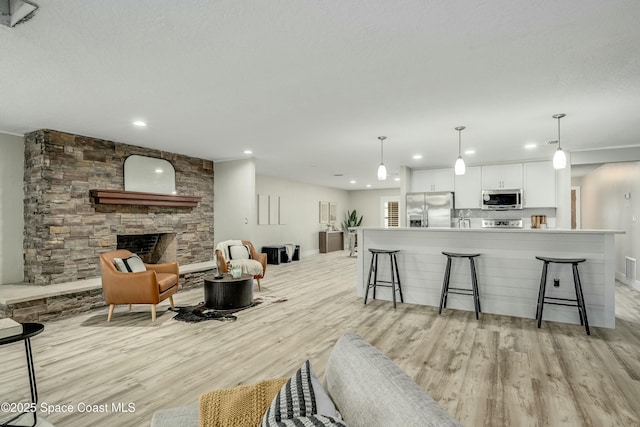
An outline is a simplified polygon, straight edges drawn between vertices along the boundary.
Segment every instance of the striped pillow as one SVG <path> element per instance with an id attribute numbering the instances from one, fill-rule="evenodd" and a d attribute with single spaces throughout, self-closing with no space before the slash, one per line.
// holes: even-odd
<path id="1" fill-rule="evenodd" d="M 291 419 L 284 419 L 279 422 L 271 424 L 265 424 L 269 426 L 286 427 L 322 427 L 348 427 L 342 421 L 338 421 L 332 418 L 323 416 L 324 415 L 315 414 L 317 415 L 311 415 L 307 417 L 295 417 Z M 262 426 L 265 425 L 263 420 Z"/>
<path id="2" fill-rule="evenodd" d="M 261 427 L 276 427 L 308 425 L 344 426 L 339 415 L 329 397 L 319 384 L 311 368 L 310 363 L 307 359 L 304 364 L 287 382 L 281 389 L 276 396 L 262 419 Z M 311 421 L 311 424 L 297 424 L 286 420 Z M 319 406 L 323 413 L 318 413 Z"/>
<path id="3" fill-rule="evenodd" d="M 114 258 L 113 261 L 118 271 L 123 272 L 141 272 L 146 270 L 144 263 L 138 255 L 134 254 L 127 258 Z"/>

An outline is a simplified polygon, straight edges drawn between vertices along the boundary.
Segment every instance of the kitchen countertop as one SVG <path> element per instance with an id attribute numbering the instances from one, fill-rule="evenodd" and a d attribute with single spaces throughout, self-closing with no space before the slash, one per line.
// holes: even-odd
<path id="1" fill-rule="evenodd" d="M 556 234 L 564 234 L 568 233 L 575 234 L 625 234 L 625 232 L 621 230 L 597 229 L 542 229 L 520 228 L 465 228 L 411 227 L 392 227 L 388 228 L 378 227 L 359 227 L 364 230 L 382 230 L 391 232 L 396 231 L 436 232 L 449 232 L 453 231 L 458 232 L 472 232 L 495 233 L 533 233 Z"/>

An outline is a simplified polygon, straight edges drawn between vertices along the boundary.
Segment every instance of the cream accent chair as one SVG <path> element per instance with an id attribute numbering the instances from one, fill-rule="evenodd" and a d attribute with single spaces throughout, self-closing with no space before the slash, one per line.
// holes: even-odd
<path id="1" fill-rule="evenodd" d="M 104 301 L 110 305 L 107 322 L 111 321 L 114 310 L 116 304 L 128 304 L 131 311 L 131 304 L 152 304 L 152 321 L 156 321 L 156 304 L 168 298 L 172 307 L 174 307 L 173 295 L 178 291 L 179 271 L 178 263 L 174 262 L 159 264 L 144 264 L 148 271 L 138 272 L 121 272 L 116 268 L 113 258 L 126 258 L 134 254 L 126 250 L 116 250 L 100 254 L 100 264 Z"/>
<path id="2" fill-rule="evenodd" d="M 251 259 L 229 260 L 232 264 L 236 263 L 242 267 L 243 273 L 250 274 L 257 280 L 258 290 L 261 291 L 261 284 L 260 279 L 262 279 L 266 271 L 267 261 L 267 255 L 264 253 L 257 253 L 253 244 L 249 241 L 244 240 L 240 241 L 229 240 L 221 242 L 217 245 L 215 249 L 217 265 L 219 273 L 229 273 L 227 269 L 228 246 L 235 245 L 245 245 L 249 247 Z"/>

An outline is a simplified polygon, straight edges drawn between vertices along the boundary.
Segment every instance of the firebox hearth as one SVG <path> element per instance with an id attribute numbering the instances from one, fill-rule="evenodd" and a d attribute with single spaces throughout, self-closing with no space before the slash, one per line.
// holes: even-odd
<path id="1" fill-rule="evenodd" d="M 146 263 L 153 264 L 176 261 L 176 233 L 150 233 L 148 234 L 117 235 L 117 249 L 124 249 L 136 254 Z"/>

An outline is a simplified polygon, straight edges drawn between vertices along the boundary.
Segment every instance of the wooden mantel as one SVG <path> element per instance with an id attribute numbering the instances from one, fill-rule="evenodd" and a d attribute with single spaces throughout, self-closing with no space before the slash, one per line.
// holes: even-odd
<path id="1" fill-rule="evenodd" d="M 162 194 L 142 192 L 137 192 L 117 190 L 104 190 L 92 189 L 90 192 L 91 201 L 95 204 L 122 205 L 162 206 L 183 207 L 196 207 L 202 197 L 195 196 L 186 196 Z"/>

